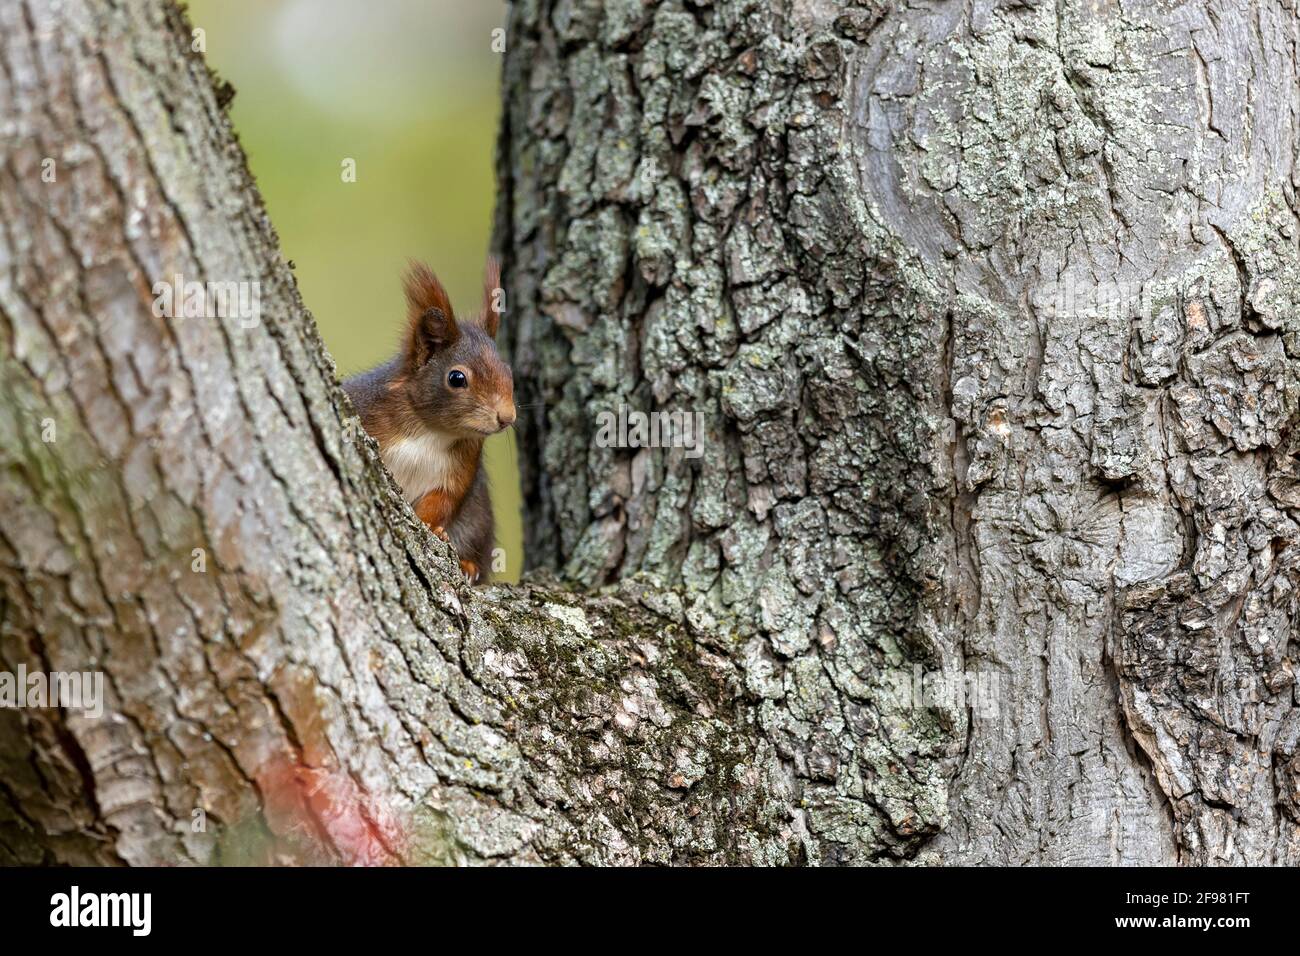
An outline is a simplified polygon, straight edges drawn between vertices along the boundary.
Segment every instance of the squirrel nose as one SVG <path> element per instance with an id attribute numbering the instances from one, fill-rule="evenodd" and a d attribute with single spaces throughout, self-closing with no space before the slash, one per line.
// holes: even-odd
<path id="1" fill-rule="evenodd" d="M 516 418 L 515 408 L 512 404 L 508 409 L 497 409 L 497 417 L 499 428 L 505 428 L 512 424 Z"/>

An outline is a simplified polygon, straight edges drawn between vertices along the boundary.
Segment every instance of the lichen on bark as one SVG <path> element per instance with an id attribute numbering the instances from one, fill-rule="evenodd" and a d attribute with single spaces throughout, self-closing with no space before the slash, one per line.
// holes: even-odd
<path id="1" fill-rule="evenodd" d="M 943 315 L 934 291 L 859 197 L 846 83 L 858 33 L 884 8 L 845 4 L 841 19 L 760 2 L 664 3 L 644 7 L 635 22 L 601 13 L 600 3 L 525 3 L 514 8 L 505 86 L 508 112 L 498 169 L 510 196 L 498 230 L 518 308 L 511 348 L 525 403 L 538 406 L 522 439 L 526 495 L 542 507 L 530 520 L 529 560 L 589 586 L 639 571 L 685 591 L 685 618 L 703 631 L 727 633 L 745 684 L 757 699 L 757 731 L 776 747 L 814 862 L 859 862 L 909 854 L 946 820 L 946 783 L 966 714 L 940 714 L 893 699 L 890 677 L 945 664 L 918 617 L 925 589 L 934 586 L 928 497 L 938 480 L 935 449 Z M 706 422 L 704 455 L 600 448 L 594 441 L 598 416 L 622 405 L 645 411 L 700 413 Z"/>
<path id="2" fill-rule="evenodd" d="M 109 677 L 109 716 L 98 722 L 58 711 L 0 711 L 0 860 L 19 862 L 703 863 L 1295 863 L 1297 778 L 1294 658 L 1297 245 L 1297 24 L 1292 0 L 1145 3 L 827 0 L 516 0 L 508 26 L 496 243 L 506 262 L 509 346 L 525 416 L 520 435 L 531 578 L 520 587 L 465 588 L 447 549 L 424 533 L 361 435 L 298 293 L 183 15 L 163 0 L 0 5 L 0 165 L 0 350 L 6 399 L 0 407 L 0 663 L 47 669 L 100 666 Z M 161 321 L 149 308 L 151 282 L 175 274 L 262 282 L 262 323 Z M 618 409 L 703 415 L 703 455 L 680 448 L 608 448 L 595 440 L 600 414 Z M 921 692 L 976 676 L 985 700 Z M 40 181 L 45 157 L 59 159 L 58 185 Z M 37 429 L 49 417 L 61 438 L 48 448 Z"/>

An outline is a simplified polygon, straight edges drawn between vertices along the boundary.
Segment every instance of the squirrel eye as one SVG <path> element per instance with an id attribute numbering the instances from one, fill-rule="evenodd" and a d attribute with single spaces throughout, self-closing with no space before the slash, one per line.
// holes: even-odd
<path id="1" fill-rule="evenodd" d="M 468 382 L 467 378 L 464 372 L 458 369 L 454 369 L 448 373 L 448 384 L 454 388 L 463 388 L 467 386 Z"/>

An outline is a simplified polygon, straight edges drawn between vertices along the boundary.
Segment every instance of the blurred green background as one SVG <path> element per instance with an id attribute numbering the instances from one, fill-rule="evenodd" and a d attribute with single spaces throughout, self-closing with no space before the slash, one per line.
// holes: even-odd
<path id="1" fill-rule="evenodd" d="M 191 0 L 188 8 L 193 27 L 203 29 L 208 64 L 237 90 L 230 113 L 303 295 L 343 376 L 369 367 L 394 353 L 404 310 L 399 278 L 408 257 L 426 259 L 445 283 L 459 311 L 478 310 L 495 193 L 493 154 L 499 114 L 500 42 L 507 7 L 502 0 Z M 498 545 L 506 550 L 507 568 L 497 579 L 516 581 L 522 562 L 519 483 L 512 435 L 489 439 L 486 454 L 498 524 Z M 356 182 L 343 182 L 343 162 L 355 160 Z"/>

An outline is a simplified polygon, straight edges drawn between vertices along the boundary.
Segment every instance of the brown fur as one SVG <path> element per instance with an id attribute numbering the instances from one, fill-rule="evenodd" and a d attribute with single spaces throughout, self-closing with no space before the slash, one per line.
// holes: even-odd
<path id="1" fill-rule="evenodd" d="M 463 569 L 471 579 L 486 579 L 494 538 L 490 497 L 485 476 L 480 467 L 483 439 L 515 421 L 511 370 L 501 361 L 492 340 L 499 327 L 500 312 L 495 306 L 495 290 L 500 287 L 499 267 L 490 260 L 485 278 L 485 296 L 481 314 L 469 322 L 458 322 L 444 288 L 427 266 L 413 261 L 403 280 L 408 312 L 401 349 L 391 361 L 342 383 L 361 416 L 362 425 L 378 444 L 387 462 L 407 479 L 407 493 L 427 487 L 412 504 L 422 521 L 456 547 Z M 454 370 L 464 375 L 467 385 L 453 388 L 448 378 Z"/>

